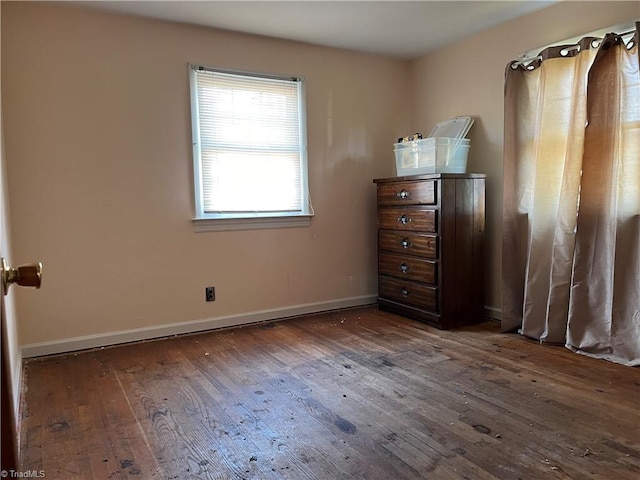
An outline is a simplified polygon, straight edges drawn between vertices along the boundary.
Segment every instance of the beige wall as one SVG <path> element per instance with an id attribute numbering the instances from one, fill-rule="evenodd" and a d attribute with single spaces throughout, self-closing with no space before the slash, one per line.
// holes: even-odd
<path id="1" fill-rule="evenodd" d="M 22 345 L 236 315 L 246 313 L 355 298 L 375 299 L 376 285 L 375 187 L 372 178 L 394 175 L 392 142 L 407 130 L 410 116 L 408 107 L 409 64 L 386 58 L 189 26 L 78 10 L 58 5 L 2 2 L 2 84 L 9 185 L 16 262 L 42 260 L 44 267 L 42 290 L 17 292 Z M 194 215 L 188 71 L 187 62 L 252 71 L 294 74 L 306 77 L 310 191 L 316 214 L 309 227 L 250 231 L 194 233 L 191 219 Z M 204 287 L 214 284 L 218 300 L 212 303 L 204 302 Z"/>
<path id="2" fill-rule="evenodd" d="M 502 167 L 502 97 L 504 65 L 519 52 L 639 15 L 636 2 L 567 2 L 527 16 L 410 63 L 380 57 L 163 22 L 88 12 L 52 4 L 2 2 L 2 91 L 15 262 L 42 261 L 45 268 L 43 289 L 16 291 L 22 345 L 199 321 L 264 311 L 374 297 L 376 290 L 375 190 L 371 179 L 394 175 L 392 145 L 397 137 L 414 131 L 428 132 L 436 122 L 458 115 L 473 115 L 477 121 L 471 132 L 470 170 L 488 173 L 488 278 L 487 305 L 500 309 L 500 234 Z M 310 188 L 316 214 L 308 228 L 230 232 L 194 233 L 191 222 L 194 211 L 187 62 L 244 70 L 303 75 L 307 81 L 307 97 Z M 204 286 L 216 285 L 217 302 L 204 302 Z M 567 11 L 577 6 L 579 15 L 568 20 Z"/>
<path id="3" fill-rule="evenodd" d="M 468 171 L 487 173 L 487 259 L 485 304 L 497 310 L 501 308 L 502 176 L 503 107 L 504 69 L 509 61 L 517 58 L 519 53 L 623 22 L 640 18 L 640 3 L 607 1 L 591 2 L 571 2 L 558 4 L 509 22 L 428 55 L 412 64 L 412 88 L 417 108 L 413 109 L 412 130 L 428 132 L 437 122 L 461 115 L 472 115 L 476 121 L 469 134 L 471 142 Z"/>

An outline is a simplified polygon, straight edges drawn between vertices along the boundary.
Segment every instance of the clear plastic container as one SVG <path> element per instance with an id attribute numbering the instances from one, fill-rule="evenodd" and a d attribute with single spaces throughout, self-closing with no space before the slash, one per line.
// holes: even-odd
<path id="1" fill-rule="evenodd" d="M 471 140 L 464 138 L 475 121 L 470 117 L 457 117 L 447 121 L 438 123 L 428 138 L 408 142 L 396 143 L 394 149 L 397 175 L 402 176 L 437 173 L 466 173 L 468 154 Z"/>
<path id="2" fill-rule="evenodd" d="M 470 139 L 459 139 L 443 137 L 438 137 L 394 144 L 397 176 L 402 176 L 437 173 L 465 173 L 470 145 Z"/>

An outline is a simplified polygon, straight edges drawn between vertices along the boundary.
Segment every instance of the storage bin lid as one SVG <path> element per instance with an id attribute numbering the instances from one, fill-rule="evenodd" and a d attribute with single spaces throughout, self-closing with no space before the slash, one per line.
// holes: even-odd
<path id="1" fill-rule="evenodd" d="M 473 118 L 461 116 L 437 124 L 432 131 L 428 137 L 464 138 L 466 136 L 474 122 Z"/>

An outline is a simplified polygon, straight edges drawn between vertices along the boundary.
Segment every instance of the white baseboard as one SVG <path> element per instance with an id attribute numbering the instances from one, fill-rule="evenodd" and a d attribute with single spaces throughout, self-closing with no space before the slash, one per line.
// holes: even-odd
<path id="1" fill-rule="evenodd" d="M 22 346 L 22 358 L 30 358 L 48 355 L 67 353 L 75 351 L 159 338 L 249 324 L 259 322 L 327 311 L 376 304 L 377 295 L 360 296 L 334 300 L 238 314 L 163 325 L 70 338 L 48 342 L 35 343 Z"/>
<path id="2" fill-rule="evenodd" d="M 502 319 L 502 312 L 501 308 L 493 307 L 484 305 L 484 310 L 485 316 L 489 318 L 497 321 L 501 321 Z"/>

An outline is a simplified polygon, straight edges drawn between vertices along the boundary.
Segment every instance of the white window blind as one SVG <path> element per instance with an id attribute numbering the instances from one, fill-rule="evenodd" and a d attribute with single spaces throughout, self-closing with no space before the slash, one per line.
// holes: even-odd
<path id="1" fill-rule="evenodd" d="M 309 204 L 307 192 L 305 131 L 302 85 L 302 79 L 271 77 L 214 70 L 192 65 L 191 72 L 197 218 L 235 218 L 263 216 L 309 215 Z"/>

